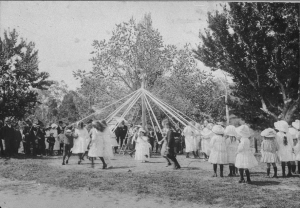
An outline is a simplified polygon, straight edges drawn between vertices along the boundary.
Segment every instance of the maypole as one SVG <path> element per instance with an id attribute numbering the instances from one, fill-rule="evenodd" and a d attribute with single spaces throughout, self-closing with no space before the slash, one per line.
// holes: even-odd
<path id="1" fill-rule="evenodd" d="M 142 104 L 142 128 L 146 130 L 147 132 L 146 125 L 146 112 L 145 99 L 144 95 L 145 79 L 143 75 L 142 80 L 141 86 L 142 90 L 142 94 L 141 98 Z"/>

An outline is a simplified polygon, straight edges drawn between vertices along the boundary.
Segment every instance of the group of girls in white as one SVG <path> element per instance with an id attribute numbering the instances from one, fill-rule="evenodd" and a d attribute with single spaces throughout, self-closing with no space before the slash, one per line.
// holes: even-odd
<path id="1" fill-rule="evenodd" d="M 73 154 L 78 154 L 79 158 L 78 164 L 81 164 L 85 154 L 89 157 L 92 163 L 92 167 L 94 167 L 94 159 L 99 157 L 102 162 L 104 169 L 113 167 L 112 166 L 111 160 L 114 156 L 113 151 L 113 140 L 115 140 L 114 136 L 112 132 L 108 127 L 105 121 L 94 121 L 90 124 L 91 128 L 89 132 L 84 126 L 82 122 L 77 123 L 77 127 L 72 131 L 69 129 L 65 131 L 63 140 L 64 146 L 63 165 L 68 164 L 69 157 Z M 65 160 L 66 156 L 67 158 L 66 163 Z"/>
<path id="2" fill-rule="evenodd" d="M 271 128 L 266 129 L 261 132 L 261 136 L 265 138 L 264 139 L 261 145 L 261 153 L 262 155 L 261 162 L 267 163 L 267 177 L 270 177 L 271 163 L 274 170 L 274 175 L 271 177 L 277 178 L 277 168 L 276 164 L 281 163 L 282 173 L 282 177 L 291 177 L 292 175 L 297 173 L 300 174 L 300 141 L 299 143 L 300 137 L 300 120 L 293 121 L 291 128 L 286 121 L 280 120 L 282 121 L 275 122 L 274 125 L 275 128 L 278 132 Z M 298 166 L 298 170 L 296 173 L 296 161 Z M 288 168 L 288 174 L 286 174 L 286 165 Z"/>
<path id="3" fill-rule="evenodd" d="M 220 170 L 220 177 L 223 177 L 223 173 L 224 165 L 229 164 L 229 176 L 236 176 L 236 169 L 237 167 L 239 172 L 240 178 L 239 183 L 251 183 L 250 174 L 249 169 L 259 165 L 250 146 L 250 142 L 249 138 L 251 134 L 249 127 L 246 125 L 242 125 L 236 128 L 231 125 L 227 126 L 225 130 L 220 124 L 213 126 L 209 135 L 211 136 L 209 145 L 210 147 L 210 152 L 208 162 L 212 163 L 214 172 L 213 177 L 217 177 L 217 167 L 219 164 Z M 244 175 L 244 171 L 248 179 L 245 182 Z M 239 138 L 240 142 L 236 139 Z M 208 132 L 205 133 L 208 135 Z"/>

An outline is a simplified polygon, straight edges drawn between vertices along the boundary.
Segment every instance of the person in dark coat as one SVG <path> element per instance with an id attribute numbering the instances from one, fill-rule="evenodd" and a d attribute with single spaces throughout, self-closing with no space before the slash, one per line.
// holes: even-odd
<path id="1" fill-rule="evenodd" d="M 40 127 L 39 129 L 38 127 L 37 137 L 38 135 L 38 145 L 37 149 L 38 149 L 37 153 L 40 155 L 46 155 L 46 147 L 45 140 L 46 134 L 44 129 Z"/>
<path id="2" fill-rule="evenodd" d="M 126 137 L 128 129 L 128 127 L 126 126 L 124 121 L 123 121 L 119 124 L 121 125 L 117 127 L 115 131 L 115 134 L 117 138 L 117 141 L 120 146 L 120 148 L 121 148 Z"/>
<path id="3" fill-rule="evenodd" d="M 174 169 L 179 169 L 181 168 L 176 158 L 176 155 L 174 150 L 175 148 L 175 137 L 176 133 L 174 133 L 171 129 L 171 124 L 168 120 L 166 123 L 165 121 L 165 127 L 167 130 L 167 156 L 174 164 Z"/>
<path id="4" fill-rule="evenodd" d="M 182 142 L 181 143 L 182 139 L 181 137 L 182 133 L 181 128 L 180 130 L 178 123 L 175 130 L 174 129 L 175 142 L 175 146 L 174 150 L 176 154 L 180 154 L 181 152 L 181 148 L 182 150 L 181 146 Z"/>
<path id="5" fill-rule="evenodd" d="M 156 153 L 158 153 L 158 149 L 160 148 L 161 150 L 161 144 L 158 143 L 163 139 L 161 132 L 160 132 L 158 127 L 156 126 L 155 125 L 155 129 L 156 141 Z"/>
<path id="6" fill-rule="evenodd" d="M 37 155 L 37 149 L 39 137 L 39 133 L 38 128 L 37 126 L 33 126 L 31 129 L 30 133 L 29 134 L 29 145 L 32 146 L 32 155 L 35 156 Z"/>
<path id="7" fill-rule="evenodd" d="M 4 142 L 3 137 L 3 132 L 2 134 L 3 128 L 3 124 L 1 120 L 0 122 L 0 156 L 4 156 L 4 153 L 3 140 Z"/>
<path id="8" fill-rule="evenodd" d="M 59 135 L 63 133 L 64 133 L 65 126 L 64 128 L 63 123 L 63 121 L 59 121 L 59 124 L 57 128 L 57 134 Z M 64 144 L 61 140 L 60 147 L 60 153 L 62 153 L 63 152 Z"/>
<path id="9" fill-rule="evenodd" d="M 24 127 L 23 132 L 24 138 L 23 143 L 24 153 L 28 155 L 31 153 L 30 146 L 30 142 L 29 138 L 30 140 L 29 136 L 32 126 L 31 122 L 28 120 L 27 119 L 25 123 L 27 124 Z"/>
<path id="10" fill-rule="evenodd" d="M 2 134 L 3 134 L 4 141 L 5 145 L 5 155 L 7 156 L 11 156 L 13 153 L 13 145 L 15 132 L 14 128 L 13 128 L 11 120 L 7 120 L 6 123 L 6 124 L 3 128 Z"/>

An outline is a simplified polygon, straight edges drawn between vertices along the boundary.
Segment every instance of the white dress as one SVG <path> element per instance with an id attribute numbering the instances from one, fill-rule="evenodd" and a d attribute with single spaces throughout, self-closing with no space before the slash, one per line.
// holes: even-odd
<path id="1" fill-rule="evenodd" d="M 87 148 L 87 144 L 86 143 L 89 136 L 88 131 L 87 132 L 86 128 L 82 128 L 84 129 L 75 129 L 75 134 L 79 135 L 78 136 L 78 137 L 74 139 L 74 145 L 72 149 L 72 153 L 76 154 L 80 153 L 84 153 L 85 152 Z"/>
<path id="2" fill-rule="evenodd" d="M 227 147 L 227 153 L 228 159 L 228 163 L 233 164 L 235 164 L 236 160 L 236 153 L 238 148 L 239 142 L 237 140 L 232 142 L 231 141 L 230 137 L 229 139 L 228 137 L 226 141 Z"/>
<path id="3" fill-rule="evenodd" d="M 273 140 L 264 140 L 261 145 L 261 153 L 262 157 L 261 158 L 261 162 L 268 163 L 276 163 L 280 162 L 279 159 L 279 158 L 276 152 L 278 151 L 278 145 L 276 141 L 272 139 Z"/>
<path id="4" fill-rule="evenodd" d="M 90 130 L 92 131 L 91 132 L 92 136 L 90 148 L 88 154 L 89 157 L 103 157 L 104 149 L 103 132 L 100 132 L 94 128 Z"/>
<path id="5" fill-rule="evenodd" d="M 191 152 L 195 150 L 194 141 L 194 132 L 192 128 L 193 127 L 187 126 L 186 126 L 183 131 L 183 135 L 185 136 L 185 145 L 186 147 L 185 151 L 186 153 Z"/>
<path id="6" fill-rule="evenodd" d="M 293 161 L 293 145 L 291 137 L 291 135 L 285 134 L 282 132 L 278 132 L 276 138 L 278 145 L 279 148 L 278 153 L 279 158 L 281 162 L 286 162 Z M 283 140 L 284 142 L 284 136 L 287 136 L 288 145 L 284 145 Z"/>
<path id="7" fill-rule="evenodd" d="M 135 160 L 142 161 L 149 161 L 150 155 L 150 149 L 151 145 L 147 142 L 148 138 L 144 136 L 142 137 L 138 137 L 136 143 L 136 147 Z"/>
<path id="8" fill-rule="evenodd" d="M 226 143 L 226 139 L 220 135 L 214 135 L 211 139 L 211 144 L 210 142 L 211 149 L 210 156 L 208 162 L 212 163 L 213 164 L 228 164 L 228 159 Z"/>
<path id="9" fill-rule="evenodd" d="M 201 139 L 201 135 L 199 130 L 195 130 L 194 139 L 194 151 L 195 151 L 199 150 L 201 145 L 200 146 Z"/>
<path id="10" fill-rule="evenodd" d="M 114 155 L 112 147 L 112 139 L 113 135 L 112 131 L 108 128 L 106 128 L 103 133 L 103 137 L 104 151 L 104 157 L 111 159 L 115 156 Z"/>
<path id="11" fill-rule="evenodd" d="M 238 147 L 236 159 L 235 166 L 238 168 L 243 168 L 247 169 L 252 168 L 258 165 L 258 162 L 255 157 L 252 151 L 252 148 L 250 148 L 250 140 L 247 138 L 241 138 L 241 142 L 240 142 Z"/>
<path id="12" fill-rule="evenodd" d="M 296 146 L 293 147 L 295 156 L 295 161 L 300 161 L 300 144 L 298 140 L 298 144 L 297 142 Z"/>
<path id="13" fill-rule="evenodd" d="M 46 139 L 45 140 L 45 145 L 47 151 L 49 148 L 49 143 L 47 141 L 47 137 L 51 136 L 50 135 L 50 131 L 49 130 L 45 131 L 46 136 L 45 134 Z"/>
<path id="14" fill-rule="evenodd" d="M 211 141 L 211 137 L 214 135 L 212 131 L 208 129 L 206 130 L 212 133 L 202 136 L 202 152 L 203 152 L 207 155 L 209 156 L 211 152 L 210 141 Z"/>

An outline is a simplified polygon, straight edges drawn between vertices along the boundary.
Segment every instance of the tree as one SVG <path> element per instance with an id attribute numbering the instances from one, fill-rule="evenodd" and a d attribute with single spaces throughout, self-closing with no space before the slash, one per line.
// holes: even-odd
<path id="1" fill-rule="evenodd" d="M 290 123 L 295 116 L 299 113 L 300 93 L 299 39 L 299 4 L 285 3 L 229 3 L 229 9 L 226 5 L 223 12 L 208 13 L 208 27 L 205 31 L 205 34 L 200 35 L 201 42 L 197 50 L 194 51 L 196 58 L 203 62 L 206 66 L 210 67 L 214 70 L 219 69 L 226 71 L 232 76 L 234 83 L 232 90 L 231 109 L 233 109 L 234 114 L 242 118 L 248 123 L 263 127 L 279 119 L 283 119 Z"/>
<path id="2" fill-rule="evenodd" d="M 35 50 L 35 45 L 32 41 L 28 43 L 21 38 L 19 40 L 17 31 L 15 29 L 11 32 L 4 32 L 4 40 L 0 39 L 0 100 L 1 98 L 0 107 L 0 119 L 3 120 L 7 117 L 19 118 L 23 118 L 27 113 L 31 114 L 38 101 L 38 96 L 37 89 L 45 90 L 52 82 L 48 80 L 49 74 L 45 72 L 39 72 L 38 63 L 38 51 Z"/>
<path id="3" fill-rule="evenodd" d="M 72 122 L 70 123 L 75 122 L 79 120 L 79 113 L 77 109 L 76 105 L 74 101 L 74 96 L 77 94 L 73 91 L 70 91 L 69 93 L 65 95 L 62 101 L 62 104 L 59 106 L 58 111 L 58 117 L 61 121 L 62 120 L 67 123 Z"/>

